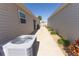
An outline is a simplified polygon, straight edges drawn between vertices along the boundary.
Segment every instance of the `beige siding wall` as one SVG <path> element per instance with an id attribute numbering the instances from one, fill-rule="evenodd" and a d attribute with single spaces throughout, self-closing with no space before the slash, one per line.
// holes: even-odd
<path id="1" fill-rule="evenodd" d="M 56 15 L 54 17 L 53 14 L 50 18 L 49 16 L 48 22 L 48 26 L 52 27 L 52 28 L 56 29 L 57 33 L 58 32 L 66 38 L 72 41 L 79 38 L 79 4 L 70 4 L 66 7 Z"/>
<path id="2" fill-rule="evenodd" d="M 34 28 L 33 30 L 33 16 L 27 13 L 19 7 L 18 7 L 17 11 L 20 10 L 24 12 L 25 12 L 26 16 L 26 24 L 21 24 L 19 19 L 19 21 L 20 25 L 19 23 L 20 27 L 20 28 L 22 32 L 22 34 L 31 34 L 29 33 L 33 32 Z"/>
<path id="3" fill-rule="evenodd" d="M 32 32 L 33 30 L 33 23 L 32 19 L 33 21 L 32 16 L 29 16 L 26 12 L 26 18 L 27 16 L 26 22 L 28 23 L 24 24 L 21 24 L 20 21 L 18 14 L 18 10 L 16 4 L 0 4 L 0 43 L 4 41 L 13 39 L 14 38 L 19 35 L 26 34 L 28 34 Z"/>

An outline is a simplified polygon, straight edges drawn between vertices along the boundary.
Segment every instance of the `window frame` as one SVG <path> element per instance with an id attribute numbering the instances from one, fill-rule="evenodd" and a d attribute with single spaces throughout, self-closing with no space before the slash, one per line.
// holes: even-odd
<path id="1" fill-rule="evenodd" d="M 26 16 L 24 12 L 20 10 L 18 10 L 18 13 L 21 25 L 22 24 L 26 24 Z M 25 15 L 25 18 L 20 16 L 20 12 L 21 13 Z M 21 20 L 24 19 L 23 21 Z"/>

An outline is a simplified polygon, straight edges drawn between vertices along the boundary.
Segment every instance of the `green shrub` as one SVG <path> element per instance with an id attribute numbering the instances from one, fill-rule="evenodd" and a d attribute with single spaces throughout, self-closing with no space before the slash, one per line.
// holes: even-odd
<path id="1" fill-rule="evenodd" d="M 53 29 L 49 27 L 46 26 L 46 27 L 48 30 L 49 31 L 53 31 Z"/>
<path id="2" fill-rule="evenodd" d="M 53 31 L 53 29 L 49 28 L 48 27 L 48 31 Z"/>
<path id="3" fill-rule="evenodd" d="M 60 45 L 64 44 L 64 43 L 63 39 L 58 39 L 58 44 L 62 44 Z"/>
<path id="4" fill-rule="evenodd" d="M 65 46 L 69 46 L 70 45 L 70 41 L 68 40 L 64 40 L 66 39 L 62 38 L 58 40 L 58 44 L 60 44 Z"/>
<path id="5" fill-rule="evenodd" d="M 50 33 L 51 35 L 56 34 L 58 34 L 54 31 L 51 31 Z"/>
<path id="6" fill-rule="evenodd" d="M 52 31 L 52 29 L 48 29 L 48 31 Z"/>
<path id="7" fill-rule="evenodd" d="M 64 40 L 64 46 L 69 46 L 70 45 L 70 41 L 68 40 Z"/>

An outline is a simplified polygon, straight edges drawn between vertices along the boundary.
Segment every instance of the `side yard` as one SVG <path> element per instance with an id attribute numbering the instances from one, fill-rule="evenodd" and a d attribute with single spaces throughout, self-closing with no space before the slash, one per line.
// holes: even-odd
<path id="1" fill-rule="evenodd" d="M 39 47 L 38 51 L 37 56 L 64 56 L 63 52 L 61 51 L 57 44 L 52 37 L 48 31 L 45 27 L 45 26 L 42 25 L 38 32 L 36 33 L 37 37 L 37 41 L 39 41 Z"/>
<path id="2" fill-rule="evenodd" d="M 79 44 L 78 46 L 79 42 L 79 39 L 75 40 L 76 41 L 71 42 L 67 39 L 66 39 L 61 35 L 58 33 L 53 29 L 47 26 L 46 27 L 51 35 L 51 36 L 54 40 L 54 41 L 58 43 L 58 45 L 66 57 L 67 56 L 79 56 Z"/>

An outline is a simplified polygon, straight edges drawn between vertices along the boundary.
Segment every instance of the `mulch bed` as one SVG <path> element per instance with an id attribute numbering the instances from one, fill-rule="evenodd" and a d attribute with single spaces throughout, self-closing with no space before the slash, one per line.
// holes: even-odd
<path id="1" fill-rule="evenodd" d="M 67 57 L 68 56 L 79 56 L 79 39 L 77 40 L 76 40 L 69 45 L 68 47 L 64 47 L 63 49 L 65 52 Z"/>
<path id="2" fill-rule="evenodd" d="M 70 46 L 66 47 L 62 45 L 58 45 L 60 48 L 61 49 L 65 56 L 78 56 L 77 52 L 78 53 L 78 51 L 76 51 L 76 50 L 79 50 L 79 49 L 75 48 L 74 45 L 75 42 L 72 43 L 72 44 L 70 44 Z M 55 40 L 57 42 L 58 39 L 60 38 L 58 35 L 55 36 L 55 35 L 52 35 L 52 36 Z M 75 50 L 75 51 L 74 51 Z"/>

